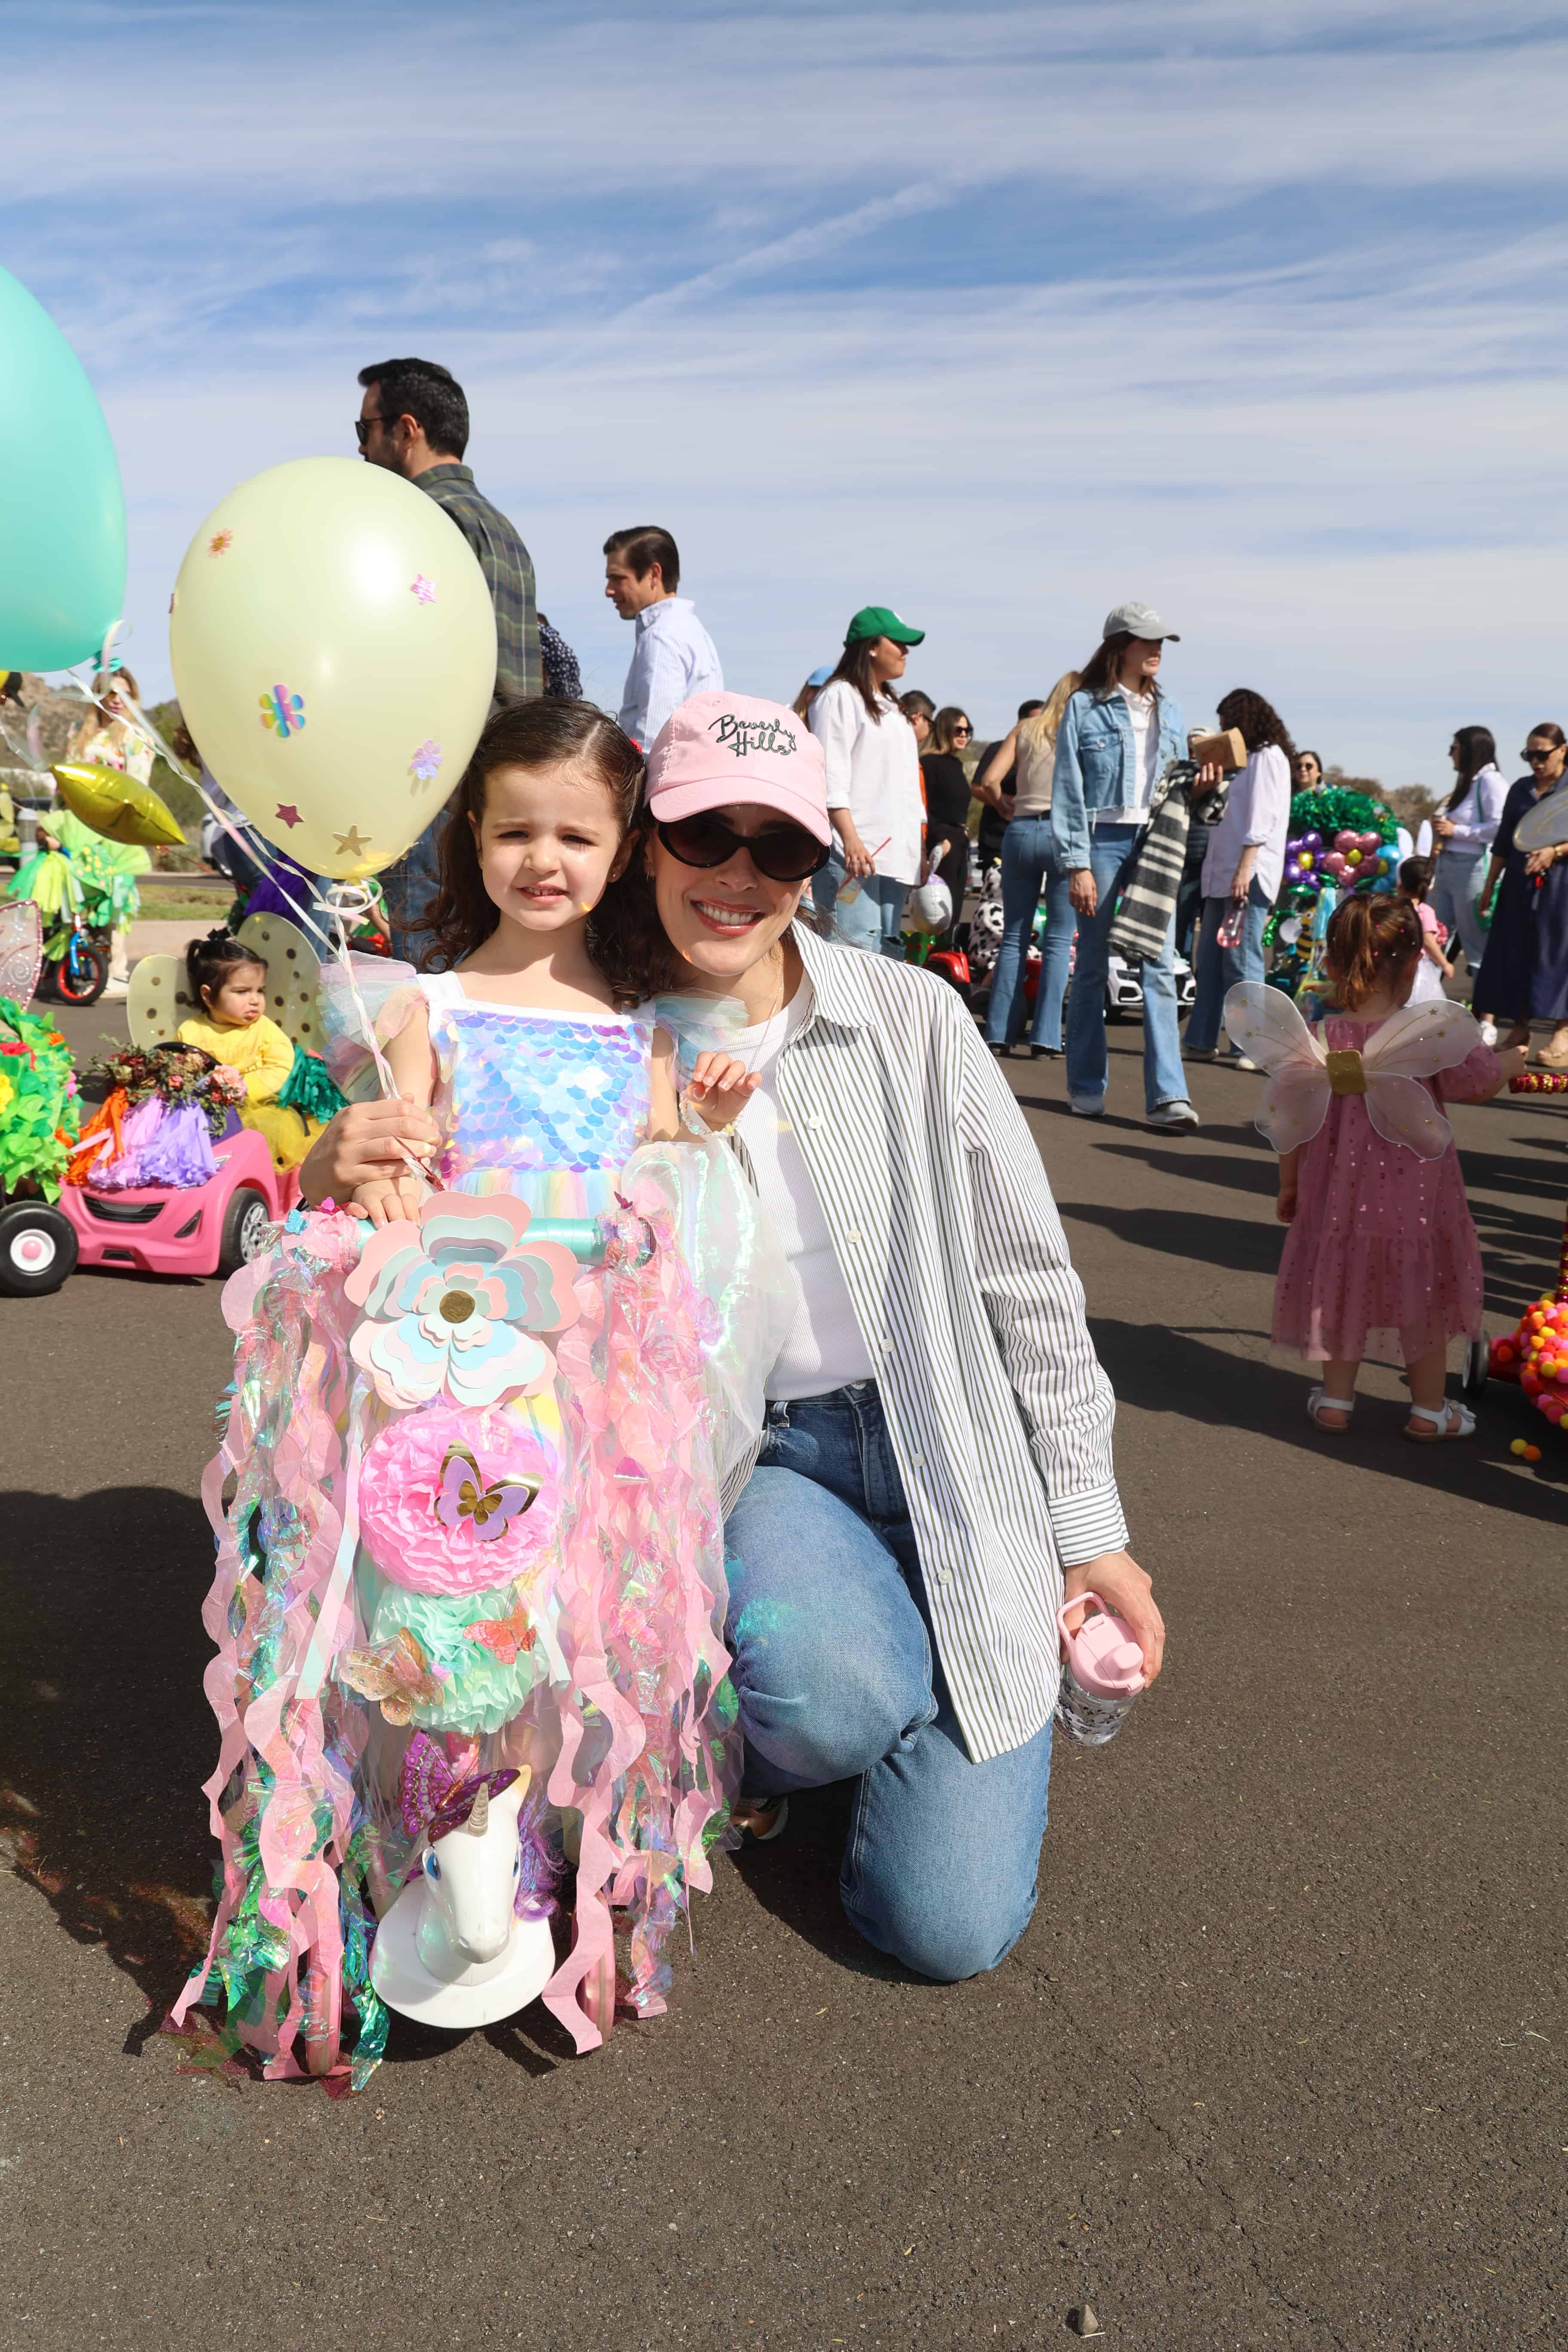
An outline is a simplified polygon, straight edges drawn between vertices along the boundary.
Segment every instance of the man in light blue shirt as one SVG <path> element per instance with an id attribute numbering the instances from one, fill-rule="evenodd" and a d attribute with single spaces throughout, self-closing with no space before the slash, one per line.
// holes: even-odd
<path id="1" fill-rule="evenodd" d="M 606 594 L 622 618 L 635 622 L 636 640 L 618 718 L 621 728 L 647 751 L 675 709 L 696 693 L 723 689 L 722 671 L 716 647 L 697 616 L 691 599 L 679 597 L 679 557 L 674 539 L 661 528 L 647 526 L 616 532 L 605 544 Z"/>

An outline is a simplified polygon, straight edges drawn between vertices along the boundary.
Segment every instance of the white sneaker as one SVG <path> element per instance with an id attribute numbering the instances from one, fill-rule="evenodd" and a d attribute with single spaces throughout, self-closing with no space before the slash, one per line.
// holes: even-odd
<path id="1" fill-rule="evenodd" d="M 1499 1040 L 1499 1032 L 1495 1024 L 1490 1019 L 1484 1019 L 1479 1025 L 1482 1043 L 1489 1048 L 1495 1049 Z"/>
<path id="2" fill-rule="evenodd" d="M 110 978 L 106 983 L 101 994 L 104 1001 L 125 1001 L 129 994 L 129 985 L 127 981 Z"/>
<path id="3" fill-rule="evenodd" d="M 1198 1126 L 1201 1122 L 1199 1117 L 1191 1102 L 1184 1098 L 1160 1105 L 1146 1116 L 1146 1124 L 1151 1127 L 1169 1129 Z"/>
<path id="4" fill-rule="evenodd" d="M 1073 1115 L 1082 1118 L 1099 1118 L 1103 1116 L 1104 1105 L 1102 1097 L 1069 1097 L 1069 1107 Z"/>
<path id="5" fill-rule="evenodd" d="M 1224 1057 L 1228 1066 L 1242 1071 L 1256 1072 L 1258 1065 L 1247 1055 L 1239 1054 L 1231 1054 Z"/>

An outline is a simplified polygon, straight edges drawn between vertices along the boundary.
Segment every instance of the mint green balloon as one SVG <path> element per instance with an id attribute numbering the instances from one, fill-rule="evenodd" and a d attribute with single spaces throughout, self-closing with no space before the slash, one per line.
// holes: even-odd
<path id="1" fill-rule="evenodd" d="M 0 667 L 45 671 L 73 666 L 96 655 L 110 629 L 122 614 L 127 563 L 124 501 L 114 448 L 103 413 L 74 352 L 43 309 L 17 280 L 0 268 L 0 443 L 10 455 L 0 475 Z"/>

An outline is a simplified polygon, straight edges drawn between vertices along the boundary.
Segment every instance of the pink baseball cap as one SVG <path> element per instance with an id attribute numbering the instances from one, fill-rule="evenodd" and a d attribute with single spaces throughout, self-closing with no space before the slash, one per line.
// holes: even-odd
<path id="1" fill-rule="evenodd" d="M 655 819 L 668 822 L 731 804 L 752 804 L 772 809 L 804 826 L 819 843 L 830 843 L 825 759 L 819 743 L 793 710 L 771 701 L 721 690 L 694 695 L 675 710 L 656 739 L 647 758 L 647 802 Z"/>

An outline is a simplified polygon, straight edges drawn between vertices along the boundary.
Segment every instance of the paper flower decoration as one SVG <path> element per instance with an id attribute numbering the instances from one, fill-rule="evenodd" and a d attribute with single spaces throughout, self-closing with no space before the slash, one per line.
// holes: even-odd
<path id="1" fill-rule="evenodd" d="M 362 1538 L 386 1579 L 403 1589 L 446 1597 L 489 1591 L 508 1577 L 532 1571 L 552 1554 L 556 1538 L 561 1496 L 557 1456 L 536 1433 L 500 1409 L 473 1412 L 438 1405 L 393 1420 L 371 1443 L 362 1466 L 360 1498 Z M 484 1507 L 490 1496 L 500 1498 L 489 1512 Z"/>
<path id="2" fill-rule="evenodd" d="M 410 763 L 412 773 L 421 782 L 429 781 L 438 772 L 442 765 L 443 756 L 441 746 L 433 740 L 427 740 L 413 752 Z"/>
<path id="3" fill-rule="evenodd" d="M 374 1234 L 346 1286 L 347 1297 L 363 1311 L 349 1347 L 354 1360 L 370 1374 L 384 1402 L 405 1410 L 444 1396 L 460 1405 L 493 1405 L 508 1393 L 542 1390 L 553 1375 L 553 1359 L 533 1334 L 556 1331 L 576 1320 L 580 1309 L 572 1286 L 577 1267 L 570 1252 L 555 1243 L 524 1241 L 531 1213 L 514 1198 L 444 1192 L 424 1202 L 417 1225 L 398 1220 Z"/>

